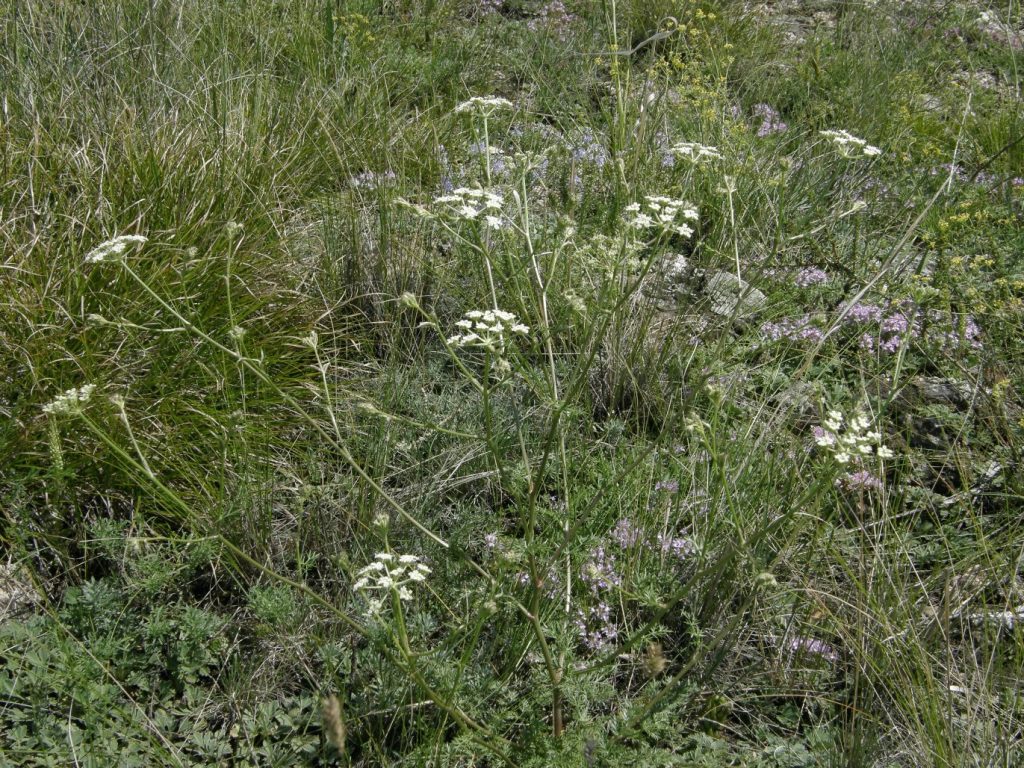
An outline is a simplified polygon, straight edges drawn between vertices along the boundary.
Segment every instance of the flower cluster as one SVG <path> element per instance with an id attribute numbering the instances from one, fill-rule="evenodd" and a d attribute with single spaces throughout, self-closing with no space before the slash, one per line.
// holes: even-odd
<path id="1" fill-rule="evenodd" d="M 673 154 L 689 161 L 695 165 L 707 161 L 721 160 L 723 157 L 717 148 L 692 142 L 683 142 L 673 145 L 670 150 Z"/>
<path id="2" fill-rule="evenodd" d="M 805 288 L 817 285 L 822 285 L 828 283 L 829 279 L 828 273 L 819 268 L 813 267 L 809 267 L 800 270 L 794 278 L 794 282 L 798 287 Z"/>
<path id="3" fill-rule="evenodd" d="M 518 322 L 515 314 L 496 309 L 487 311 L 473 310 L 465 313 L 464 319 L 457 322 L 456 326 L 463 329 L 464 333 L 454 335 L 447 340 L 448 344 L 460 347 L 478 347 L 493 352 L 503 352 L 505 347 L 506 333 L 524 335 L 529 332 L 528 326 Z"/>
<path id="4" fill-rule="evenodd" d="M 94 384 L 86 384 L 79 388 L 70 388 L 42 407 L 43 412 L 47 414 L 68 414 L 78 412 L 83 404 L 87 402 L 96 388 Z"/>
<path id="5" fill-rule="evenodd" d="M 788 130 L 788 126 L 781 118 L 779 114 L 774 108 L 767 104 L 760 103 L 753 106 L 752 111 L 754 116 L 761 118 L 761 123 L 756 134 L 758 138 L 764 138 L 775 133 L 783 133 Z"/>
<path id="6" fill-rule="evenodd" d="M 867 457 L 876 456 L 882 459 L 893 458 L 894 452 L 882 443 L 882 434 L 876 430 L 870 430 L 871 422 L 862 412 L 847 420 L 840 411 L 831 410 L 823 426 L 813 427 L 814 442 L 819 446 L 829 449 L 838 463 L 843 464 L 858 463 Z"/>
<path id="7" fill-rule="evenodd" d="M 442 215 L 461 220 L 470 221 L 482 220 L 488 225 L 494 227 L 500 227 L 503 223 L 500 215 L 503 203 L 501 196 L 491 191 L 478 188 L 472 188 L 460 187 L 455 189 L 449 194 L 436 198 L 434 204 L 442 208 Z"/>
<path id="8" fill-rule="evenodd" d="M 657 536 L 658 548 L 662 554 L 666 556 L 670 555 L 680 560 L 685 560 L 697 554 L 697 545 L 693 540 L 687 537 L 682 537 L 667 535 L 660 532 Z"/>
<path id="9" fill-rule="evenodd" d="M 612 606 L 603 601 L 585 610 L 577 609 L 575 625 L 581 641 L 586 648 L 592 651 L 600 651 L 609 647 L 617 641 L 619 633 L 618 627 L 612 616 Z"/>
<path id="10" fill-rule="evenodd" d="M 621 518 L 617 523 L 611 534 L 612 538 L 618 545 L 621 549 L 630 549 L 643 541 L 645 537 L 643 530 L 627 518 Z"/>
<path id="11" fill-rule="evenodd" d="M 580 579 L 590 587 L 593 594 L 597 595 L 602 592 L 622 585 L 622 578 L 617 572 L 615 555 L 606 551 L 602 545 L 591 551 L 589 559 L 580 570 Z"/>
<path id="12" fill-rule="evenodd" d="M 512 102 L 502 97 L 490 96 L 484 97 L 476 96 L 457 105 L 455 109 L 455 113 L 478 113 L 487 118 L 498 110 L 507 109 L 511 109 L 513 106 Z"/>
<path id="13" fill-rule="evenodd" d="M 375 555 L 375 560 L 357 573 L 357 579 L 353 586 L 353 591 L 371 594 L 377 592 L 386 593 L 378 597 L 369 597 L 367 613 L 371 615 L 379 614 L 384 604 L 385 597 L 393 592 L 402 601 L 410 601 L 413 596 L 409 584 L 424 582 L 431 570 L 418 556 L 408 554 L 398 556 L 385 552 Z"/>
<path id="14" fill-rule="evenodd" d="M 684 201 L 662 196 L 645 196 L 643 205 L 634 202 L 624 209 L 631 217 L 628 222 L 631 227 L 642 230 L 653 228 L 660 229 L 662 233 L 674 233 L 687 237 L 693 236 L 694 229 L 686 223 L 681 223 L 676 220 L 699 221 L 698 211 Z"/>
<path id="15" fill-rule="evenodd" d="M 769 321 L 763 323 L 760 330 L 763 336 L 772 341 L 778 341 L 784 339 L 795 342 L 820 342 L 824 337 L 824 333 L 818 326 L 814 324 L 810 315 L 806 314 L 800 317 L 783 318 L 777 322 Z"/>
<path id="16" fill-rule="evenodd" d="M 871 330 L 863 330 L 859 340 L 859 347 L 873 353 L 877 345 L 879 350 L 890 354 L 898 351 L 903 344 L 906 336 L 916 337 L 920 335 L 920 328 L 915 318 L 916 310 L 913 306 L 883 308 L 877 305 L 858 302 L 851 307 L 843 323 L 860 327 L 867 327 Z"/>
<path id="17" fill-rule="evenodd" d="M 397 177 L 394 171 L 390 170 L 383 172 L 376 172 L 368 170 L 350 177 L 348 182 L 350 187 L 357 189 L 365 189 L 372 190 L 395 184 L 397 181 Z"/>
<path id="18" fill-rule="evenodd" d="M 568 35 L 570 25 L 578 18 L 567 10 L 562 0 L 553 0 L 540 8 L 536 16 L 528 22 L 528 28 L 533 32 L 547 31 L 552 32 L 560 41 L 565 41 Z"/>
<path id="19" fill-rule="evenodd" d="M 855 472 L 851 472 L 840 478 L 835 481 L 835 485 L 841 489 L 851 491 L 881 491 L 883 486 L 881 479 L 869 471 L 863 469 Z"/>
<path id="20" fill-rule="evenodd" d="M 830 662 L 836 662 L 839 658 L 838 654 L 830 645 L 819 639 L 810 637 L 792 636 L 784 643 L 784 647 L 792 654 L 796 656 L 804 655 L 815 656 Z"/>
<path id="21" fill-rule="evenodd" d="M 834 143 L 844 157 L 852 157 L 859 156 L 873 157 L 881 154 L 881 149 L 869 144 L 864 140 L 856 137 L 844 130 L 826 130 L 819 133 Z"/>
<path id="22" fill-rule="evenodd" d="M 140 235 L 122 235 L 103 242 L 88 253 L 84 259 L 86 263 L 96 263 L 101 262 L 109 258 L 119 256 L 124 253 L 129 245 L 134 244 L 145 244 L 149 239 Z"/>
<path id="23" fill-rule="evenodd" d="M 573 141 L 569 143 L 569 147 L 572 159 L 577 162 L 594 164 L 597 168 L 603 168 L 611 159 L 607 148 L 601 144 L 591 131 L 584 131 Z"/>
<path id="24" fill-rule="evenodd" d="M 476 9 L 476 15 L 483 16 L 500 13 L 504 0 L 480 0 L 479 4 Z"/>
<path id="25" fill-rule="evenodd" d="M 627 518 L 621 518 L 611 533 L 612 540 L 622 549 L 630 549 L 640 545 L 649 550 L 657 550 L 664 556 L 672 556 L 681 561 L 687 560 L 699 551 L 696 542 L 689 537 L 658 533 L 655 540 L 649 539 L 641 528 Z M 600 563 L 595 557 L 588 567 L 593 572 L 593 565 L 605 566 L 603 549 L 598 551 L 601 556 Z M 583 580 L 589 583 L 593 580 L 585 572 L 582 576 Z M 614 564 L 614 558 L 610 561 Z"/>

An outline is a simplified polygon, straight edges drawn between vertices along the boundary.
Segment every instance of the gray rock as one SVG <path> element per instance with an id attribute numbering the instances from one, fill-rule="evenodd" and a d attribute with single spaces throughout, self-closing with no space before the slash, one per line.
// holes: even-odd
<path id="1" fill-rule="evenodd" d="M 763 309 L 767 302 L 767 298 L 765 294 L 734 274 L 722 271 L 714 271 L 708 278 L 705 290 L 711 302 L 711 311 L 721 316 L 746 319 Z"/>

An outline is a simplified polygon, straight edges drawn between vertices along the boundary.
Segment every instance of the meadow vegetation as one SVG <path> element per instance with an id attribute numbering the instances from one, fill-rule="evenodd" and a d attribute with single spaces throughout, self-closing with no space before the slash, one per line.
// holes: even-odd
<path id="1" fill-rule="evenodd" d="M 1021 5 L 917 0 L 552 0 L 0 0 L 0 766 L 1007 766 L 1024 764 L 1024 477 L 1024 120 Z"/>

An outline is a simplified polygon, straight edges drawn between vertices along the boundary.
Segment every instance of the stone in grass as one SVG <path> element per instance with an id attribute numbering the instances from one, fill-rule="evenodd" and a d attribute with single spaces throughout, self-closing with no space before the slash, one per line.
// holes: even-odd
<path id="1" fill-rule="evenodd" d="M 706 285 L 706 292 L 711 301 L 711 309 L 715 314 L 740 320 L 748 319 L 762 309 L 767 304 L 767 298 L 764 293 L 736 275 L 722 271 L 714 271 L 708 278 Z"/>

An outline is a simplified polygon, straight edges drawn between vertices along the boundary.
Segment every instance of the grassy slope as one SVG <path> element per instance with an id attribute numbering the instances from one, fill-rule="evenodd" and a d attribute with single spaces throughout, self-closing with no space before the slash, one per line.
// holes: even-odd
<path id="1" fill-rule="evenodd" d="M 0 624 L 0 764 L 473 765 L 1010 765 L 1019 760 L 1021 551 L 1021 216 L 1020 9 L 922 4 L 794 4 L 765 7 L 659 0 L 554 5 L 506 0 L 500 10 L 456 0 L 376 2 L 3 3 L 0 350 L 6 376 L 0 386 L 0 537 L 14 583 L 34 580 L 36 608 Z M 416 554 L 432 572 L 374 617 L 354 583 L 377 553 Z M 813 438 L 832 410 L 863 414 L 895 456 L 845 464 Z M 530 327 L 499 355 L 445 343 L 464 312 L 495 303 Z M 456 186 L 490 185 L 505 201 L 501 230 L 415 212 Z M 627 206 L 647 195 L 681 197 L 700 212 L 691 236 L 630 229 Z M 765 295 L 755 314 L 722 312 L 706 283 L 736 274 Z M 844 158 L 819 131 L 842 128 L 882 149 L 882 156 Z M 122 233 L 148 237 L 119 260 L 84 263 L 95 245 Z M 514 103 L 486 120 L 454 111 L 468 97 L 495 94 Z M 684 139 L 718 147 L 722 159 L 695 167 L 667 150 Z M 63 390 L 95 383 L 90 402 L 64 415 L 42 412 Z"/>

